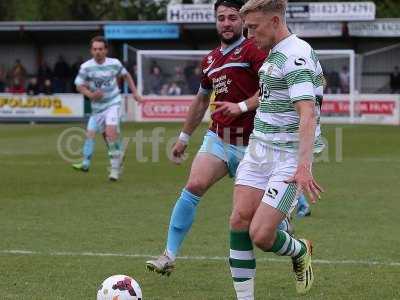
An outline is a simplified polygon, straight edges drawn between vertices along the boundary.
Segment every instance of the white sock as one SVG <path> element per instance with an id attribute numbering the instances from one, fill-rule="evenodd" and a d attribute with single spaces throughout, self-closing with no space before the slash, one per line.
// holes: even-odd
<path id="1" fill-rule="evenodd" d="M 109 142 L 109 153 L 111 168 L 114 169 L 119 169 L 120 167 L 120 161 L 121 155 L 120 146 L 119 142 Z"/>
<path id="2" fill-rule="evenodd" d="M 119 169 L 120 167 L 120 156 L 118 155 L 119 156 L 114 156 L 114 157 L 110 159 L 111 164 L 111 168 L 114 169 Z"/>
<path id="3" fill-rule="evenodd" d="M 249 279 L 249 280 L 241 282 L 234 282 L 234 287 L 236 292 L 237 298 L 237 300 L 254 300 L 254 278 Z"/>

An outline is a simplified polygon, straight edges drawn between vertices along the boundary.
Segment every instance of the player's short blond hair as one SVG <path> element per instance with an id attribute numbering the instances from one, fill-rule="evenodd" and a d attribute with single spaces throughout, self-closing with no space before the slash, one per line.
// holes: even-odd
<path id="1" fill-rule="evenodd" d="M 267 13 L 271 12 L 278 13 L 284 17 L 286 13 L 287 4 L 287 0 L 250 0 L 240 9 L 240 13 L 243 17 L 252 12 L 260 12 Z"/>

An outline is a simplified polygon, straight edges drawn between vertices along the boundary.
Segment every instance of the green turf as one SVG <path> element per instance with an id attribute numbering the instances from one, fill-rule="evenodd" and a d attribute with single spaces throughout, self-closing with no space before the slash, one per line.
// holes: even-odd
<path id="1" fill-rule="evenodd" d="M 57 140 L 62 131 L 75 125 L 0 125 L 0 164 L 1 184 L 0 207 L 0 299 L 95 299 L 97 288 L 103 279 L 113 274 L 126 274 L 135 277 L 143 287 L 144 299 L 181 299 L 185 300 L 216 299 L 235 299 L 227 263 L 223 260 L 178 260 L 177 269 L 168 279 L 145 271 L 145 255 L 158 255 L 163 249 L 170 211 L 180 190 L 185 182 L 191 161 L 201 141 L 206 126 L 201 127 L 191 141 L 188 160 L 180 167 L 168 163 L 165 153 L 165 143 L 160 146 L 160 162 L 151 162 L 151 147 L 148 143 L 143 150 L 149 162 L 138 162 L 135 157 L 136 144 L 130 143 L 122 180 L 116 183 L 107 182 L 107 158 L 102 140 L 98 139 L 92 168 L 87 174 L 74 171 L 57 153 Z M 326 191 L 320 203 L 312 208 L 312 217 L 295 221 L 297 234 L 315 240 L 315 260 L 325 260 L 314 265 L 316 278 L 315 285 L 307 296 L 296 297 L 289 260 L 270 261 L 277 256 L 258 252 L 257 299 L 400 299 L 400 259 L 398 253 L 400 247 L 399 220 L 400 128 L 380 126 L 328 126 L 323 129 L 329 141 L 328 151 L 315 166 L 315 175 Z M 194 227 L 184 245 L 181 256 L 224 257 L 228 252 L 228 218 L 231 208 L 232 180 L 227 178 L 218 183 L 202 200 Z M 148 138 L 153 128 L 162 126 L 166 130 L 165 141 L 177 135 L 180 126 L 176 124 L 132 124 L 124 126 L 123 135 L 133 137 L 138 129 Z M 335 139 L 342 134 L 342 154 L 336 152 Z M 133 256 L 97 256 L 98 253 L 137 255 Z M 25 250 L 33 253 L 9 254 L 7 250 Z M 76 141 L 71 143 L 73 149 L 78 149 Z M 381 264 L 368 265 L 368 261 Z M 89 252 L 95 256 L 82 255 Z"/>

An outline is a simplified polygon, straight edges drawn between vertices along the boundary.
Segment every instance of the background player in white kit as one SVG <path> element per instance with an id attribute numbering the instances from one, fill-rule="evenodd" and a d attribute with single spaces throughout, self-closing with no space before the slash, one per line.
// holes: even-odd
<path id="1" fill-rule="evenodd" d="M 73 165 L 74 169 L 85 171 L 89 170 L 91 159 L 94 149 L 94 140 L 96 132 L 100 132 L 104 134 L 108 149 L 111 167 L 109 177 L 110 180 L 114 181 L 118 180 L 120 172 L 121 156 L 120 126 L 121 96 L 118 84 L 119 77 L 126 80 L 131 91 L 135 99 L 140 102 L 141 98 L 138 94 L 136 87 L 131 76 L 118 59 L 107 57 L 108 49 L 107 41 L 101 36 L 96 36 L 91 41 L 91 53 L 93 58 L 82 64 L 75 80 L 75 84 L 79 92 L 91 100 L 92 114 L 88 122 L 87 129 L 87 138 L 84 143 L 83 150 L 84 159 L 82 163 Z"/>

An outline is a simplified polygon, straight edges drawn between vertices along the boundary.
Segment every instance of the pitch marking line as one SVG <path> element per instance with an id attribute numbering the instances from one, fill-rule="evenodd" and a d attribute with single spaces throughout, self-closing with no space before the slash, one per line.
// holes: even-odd
<path id="1" fill-rule="evenodd" d="M 31 255 L 42 256 L 76 256 L 99 257 L 120 257 L 141 258 L 145 259 L 150 258 L 156 258 L 156 256 L 143 254 L 135 254 L 113 253 L 82 252 L 46 252 L 23 250 L 0 250 L 0 254 L 7 255 L 20 255 L 27 256 Z M 313 263 L 317 264 L 336 265 L 358 265 L 377 266 L 381 266 L 400 267 L 400 262 L 384 262 L 365 260 L 336 260 L 314 259 Z M 225 261 L 229 258 L 220 256 L 178 256 L 178 259 L 187 260 L 214 261 Z M 278 262 L 283 263 L 287 263 L 287 260 L 283 259 L 275 258 L 261 258 L 256 261 Z"/>

